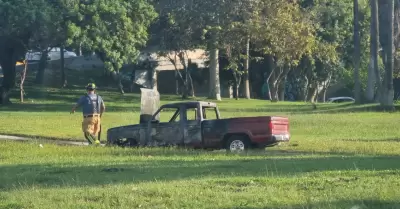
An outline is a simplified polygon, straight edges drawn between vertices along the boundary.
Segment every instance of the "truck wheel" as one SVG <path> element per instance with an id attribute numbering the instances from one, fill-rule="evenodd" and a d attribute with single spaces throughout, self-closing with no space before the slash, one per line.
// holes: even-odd
<path id="1" fill-rule="evenodd" d="M 226 150 L 229 152 L 243 152 L 248 150 L 250 146 L 249 140 L 248 140 L 247 136 L 239 135 L 234 135 L 228 138 L 226 145 Z"/>

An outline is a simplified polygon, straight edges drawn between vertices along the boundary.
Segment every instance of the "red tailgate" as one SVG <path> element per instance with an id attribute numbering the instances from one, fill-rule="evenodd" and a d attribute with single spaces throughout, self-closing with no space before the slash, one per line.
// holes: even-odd
<path id="1" fill-rule="evenodd" d="M 271 131 L 271 134 L 275 135 L 279 135 L 288 134 L 289 132 L 289 122 L 288 118 L 280 117 L 271 117 L 271 121 L 270 122 L 269 127 Z"/>

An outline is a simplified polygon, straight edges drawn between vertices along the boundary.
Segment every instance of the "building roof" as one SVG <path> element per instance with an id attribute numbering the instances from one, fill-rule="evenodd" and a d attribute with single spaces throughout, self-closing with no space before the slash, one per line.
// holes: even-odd
<path id="1" fill-rule="evenodd" d="M 146 49 L 148 50 L 143 50 L 139 58 L 141 60 L 149 59 L 149 60 L 158 62 L 158 66 L 155 71 L 175 70 L 174 66 L 171 62 L 168 57 L 174 59 L 176 54 L 172 51 L 166 53 L 166 56 L 159 56 L 156 49 Z M 193 63 L 197 64 L 199 68 L 205 68 L 205 62 L 207 61 L 208 57 L 205 50 L 201 49 L 197 49 L 193 50 L 185 50 L 188 55 L 188 59 L 191 59 L 192 63 Z M 183 66 L 180 62 L 178 57 L 176 61 L 177 65 L 176 67 L 180 70 L 184 69 L 183 68 Z"/>

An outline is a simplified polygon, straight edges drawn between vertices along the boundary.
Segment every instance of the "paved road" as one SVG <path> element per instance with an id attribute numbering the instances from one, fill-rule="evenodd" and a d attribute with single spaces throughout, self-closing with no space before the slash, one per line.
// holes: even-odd
<path id="1" fill-rule="evenodd" d="M 13 141 L 17 141 L 24 142 L 33 141 L 37 142 L 53 144 L 62 145 L 71 145 L 82 146 L 86 146 L 89 144 L 86 142 L 80 142 L 63 140 L 59 140 L 41 139 L 37 139 L 25 137 L 12 136 L 6 135 L 0 135 L 0 140 L 7 141 L 11 140 Z M 106 145 L 102 144 L 100 145 L 104 146 Z"/>

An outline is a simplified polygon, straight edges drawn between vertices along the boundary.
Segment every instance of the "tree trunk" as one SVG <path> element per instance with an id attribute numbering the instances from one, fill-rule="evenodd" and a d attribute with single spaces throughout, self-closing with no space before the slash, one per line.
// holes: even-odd
<path id="1" fill-rule="evenodd" d="M 309 89 L 308 92 L 308 98 L 307 100 L 312 103 L 315 103 L 318 91 L 318 84 L 315 82 L 314 82 L 310 84 L 308 88 Z"/>
<path id="2" fill-rule="evenodd" d="M 359 71 L 360 63 L 360 36 L 359 17 L 358 0 L 353 0 L 354 6 L 353 10 L 354 18 L 353 16 L 354 36 L 354 83 L 355 81 L 354 94 L 356 102 L 357 103 L 361 103 L 361 87 Z"/>
<path id="3" fill-rule="evenodd" d="M 367 101 L 371 103 L 374 99 L 374 95 L 375 91 L 374 92 L 375 84 L 375 77 L 374 66 L 374 62 L 375 62 L 372 54 L 371 55 L 370 62 L 368 68 L 368 76 L 367 83 L 366 92 L 365 96 Z M 372 52 L 372 50 L 370 51 Z"/>
<path id="4" fill-rule="evenodd" d="M 123 87 L 121 76 L 119 72 L 117 74 L 118 81 L 117 82 L 118 88 L 121 94 L 124 94 L 125 93 Z"/>
<path id="5" fill-rule="evenodd" d="M 48 62 L 47 61 L 48 54 L 48 50 L 44 50 L 43 52 L 42 50 L 41 57 L 39 62 L 38 71 L 36 77 L 36 84 L 40 84 L 40 85 L 44 83 L 45 70 L 47 66 Z"/>
<path id="6" fill-rule="evenodd" d="M 307 100 L 308 94 L 308 90 L 309 80 L 307 76 L 303 76 L 304 80 L 304 83 L 300 83 L 302 84 L 300 88 L 301 89 L 300 98 L 299 100 L 306 102 Z"/>
<path id="7" fill-rule="evenodd" d="M 80 56 L 84 55 L 82 53 L 82 44 L 80 41 L 79 46 L 79 54 L 78 52 L 79 56 Z"/>
<path id="8" fill-rule="evenodd" d="M 367 102 L 372 103 L 374 99 L 375 89 L 375 77 L 376 79 L 375 72 L 375 62 L 378 62 L 375 59 L 374 52 L 375 54 L 374 47 L 374 41 L 373 34 L 375 29 L 373 28 L 375 27 L 374 23 L 374 19 L 373 14 L 371 14 L 370 27 L 370 62 L 368 66 L 368 74 L 366 90 L 365 95 Z M 371 4 L 374 4 L 373 0 L 371 2 Z M 371 9 L 372 11 L 372 6 Z"/>
<path id="9" fill-rule="evenodd" d="M 118 88 L 118 89 L 122 95 L 123 94 L 125 93 L 123 87 L 124 89 L 122 82 L 122 78 L 117 65 L 118 64 L 112 63 L 112 67 L 113 69 L 112 74 L 114 78 L 115 82 L 116 81 Z M 153 78 L 153 75 L 152 76 Z"/>
<path id="10" fill-rule="evenodd" d="M 393 107 L 393 99 L 394 95 L 393 82 L 393 33 L 394 22 L 393 24 L 394 16 L 394 0 L 390 0 L 388 6 L 388 21 L 387 26 L 388 24 L 388 30 L 387 39 L 388 41 L 386 55 L 385 73 L 384 92 L 383 98 L 381 105 L 390 109 L 394 108 Z"/>
<path id="11" fill-rule="evenodd" d="M 64 52 L 64 46 L 61 46 L 60 49 L 60 61 L 61 77 L 61 82 L 62 86 L 60 87 L 64 88 L 67 87 L 67 80 L 65 71 L 65 67 Z"/>
<path id="12" fill-rule="evenodd" d="M 158 73 L 155 69 L 152 73 L 152 88 L 157 91 L 158 91 Z"/>
<path id="13" fill-rule="evenodd" d="M 189 81 L 188 77 L 189 77 L 187 69 L 185 69 L 185 78 L 183 84 L 184 82 L 184 87 L 182 93 L 182 99 L 187 99 L 189 94 L 189 84 L 188 80 Z"/>
<path id="14" fill-rule="evenodd" d="M 220 89 L 219 70 L 219 60 L 218 62 L 219 51 L 216 47 L 210 50 L 210 67 L 209 72 L 210 72 L 209 91 L 209 99 L 214 99 L 220 101 L 221 99 Z"/>
<path id="15" fill-rule="evenodd" d="M 191 87 L 190 85 L 191 91 L 191 97 L 195 98 L 195 91 L 194 87 L 193 80 L 190 73 L 189 74 L 189 80 Z"/>
<path id="16" fill-rule="evenodd" d="M 242 78 L 240 74 L 239 72 L 238 74 L 238 69 L 231 69 L 233 70 L 234 84 L 235 88 L 235 92 L 234 96 L 237 101 L 239 98 L 240 86 L 241 84 Z"/>
<path id="17" fill-rule="evenodd" d="M 276 102 L 279 101 L 279 93 L 278 95 L 279 89 L 279 74 L 277 77 L 275 70 L 276 69 L 273 69 L 267 81 L 270 85 L 269 87 L 270 91 L 270 99 L 272 102 Z"/>
<path id="18" fill-rule="evenodd" d="M 332 73 L 329 73 L 329 75 L 327 79 L 323 82 L 323 88 L 321 94 L 322 92 L 322 97 L 321 99 L 324 104 L 326 101 L 326 94 L 331 82 L 332 78 Z"/>
<path id="19" fill-rule="evenodd" d="M 250 38 L 251 37 L 247 36 L 246 43 L 246 56 L 244 64 L 244 91 L 246 100 L 251 98 L 250 91 L 249 74 L 249 62 L 250 56 L 249 52 L 250 44 Z"/>
<path id="20" fill-rule="evenodd" d="M 272 102 L 276 102 L 279 101 L 278 93 L 279 89 L 277 84 L 276 86 L 276 82 L 273 82 L 273 83 L 270 88 L 271 92 L 271 100 Z"/>
<path id="21" fill-rule="evenodd" d="M 240 85 L 237 85 L 236 83 L 234 90 L 235 88 L 235 95 L 234 93 L 235 100 L 239 100 L 239 93 Z"/>
<path id="22" fill-rule="evenodd" d="M 326 98 L 327 88 L 324 88 L 322 92 L 322 102 L 325 103 L 326 102 Z"/>
<path id="23" fill-rule="evenodd" d="M 285 76 L 283 80 L 282 78 L 282 81 L 279 82 L 279 101 L 283 101 L 285 100 L 285 96 L 286 82 L 287 76 Z"/>
<path id="24" fill-rule="evenodd" d="M 24 101 L 24 95 L 25 93 L 24 88 L 24 84 L 26 76 L 26 74 L 28 66 L 27 60 L 24 60 L 24 69 L 21 73 L 20 76 L 21 74 L 20 89 L 20 102 L 23 103 Z"/>
<path id="25" fill-rule="evenodd" d="M 175 71 L 175 85 L 176 95 L 177 95 L 181 94 L 179 92 L 179 78 L 178 73 L 179 72 Z"/>
<path id="26" fill-rule="evenodd" d="M 115 70 L 114 69 L 111 73 L 112 76 L 114 81 L 116 82 L 117 86 L 118 89 L 121 94 L 125 94 L 124 93 L 122 82 L 121 76 L 119 72 Z"/>
<path id="27" fill-rule="evenodd" d="M 379 71 L 378 61 L 379 55 L 379 23 L 378 0 L 371 0 L 371 35 L 371 52 L 371 56 L 373 63 L 371 66 L 375 77 L 374 82 L 376 83 L 377 89 L 376 93 L 375 98 L 378 102 L 380 100 L 379 98 L 381 90 L 381 79 Z"/>
<path id="28" fill-rule="evenodd" d="M 375 93 L 375 84 L 376 82 L 378 89 L 378 93 L 380 90 L 380 78 L 378 64 L 378 56 L 379 52 L 378 45 L 379 47 L 378 36 L 379 32 L 378 23 L 378 4 L 377 0 L 372 0 L 370 1 L 371 5 L 371 9 L 370 30 L 370 64 L 368 70 L 368 77 L 366 93 L 366 98 L 368 102 L 372 102 L 374 101 Z"/>
<path id="29" fill-rule="evenodd" d="M 5 105 L 10 104 L 11 102 L 9 96 L 11 89 L 15 87 L 16 72 L 16 68 L 15 64 L 17 60 L 15 54 L 14 50 L 10 49 L 12 50 L 4 50 L 2 54 L 1 52 L 0 59 L 0 64 L 2 67 L 3 75 L 3 79 L 2 84 L 0 87 L 0 104 Z"/>
<path id="30" fill-rule="evenodd" d="M 228 85 L 228 89 L 229 97 L 230 99 L 234 98 L 234 87 L 232 83 L 229 83 Z"/>
<path id="31" fill-rule="evenodd" d="M 188 85 L 184 85 L 182 89 L 182 97 L 180 98 L 184 99 L 188 99 L 189 92 L 188 94 L 189 91 L 188 88 Z"/>
<path id="32" fill-rule="evenodd" d="M 1 86 L 0 87 L 0 104 L 2 105 L 6 105 L 11 103 L 10 98 L 9 100 L 9 95 L 10 89 L 5 88 L 7 87 Z"/>

